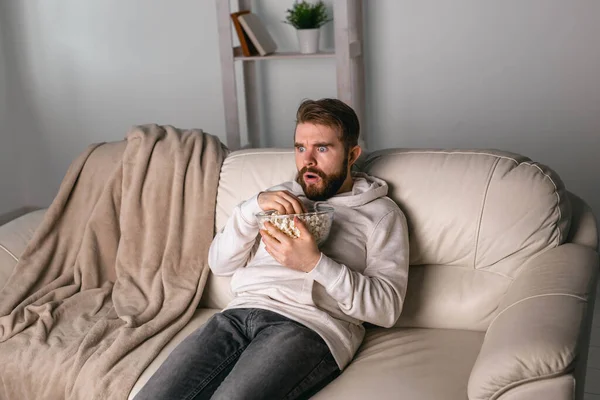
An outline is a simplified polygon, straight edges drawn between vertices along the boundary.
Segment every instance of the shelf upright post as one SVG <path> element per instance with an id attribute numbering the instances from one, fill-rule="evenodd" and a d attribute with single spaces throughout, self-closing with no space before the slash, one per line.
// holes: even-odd
<path id="1" fill-rule="evenodd" d="M 363 16 L 362 12 L 363 0 L 334 0 L 334 21 L 336 64 L 337 92 L 338 98 L 352 107 L 357 113 L 361 126 L 361 138 L 360 143 L 361 147 L 365 148 L 366 114 L 365 110 L 364 57 L 362 53 L 363 23 Z"/>
<path id="2" fill-rule="evenodd" d="M 259 101 L 257 79 L 257 62 L 254 60 L 246 60 L 241 61 L 243 72 L 243 81 L 245 96 L 245 108 L 247 124 L 248 140 L 248 147 L 253 148 L 259 148 L 261 144 L 260 141 Z M 251 0 L 239 0 L 239 10 L 251 10 Z"/>
<path id="3" fill-rule="evenodd" d="M 248 147 L 260 147 L 260 123 L 259 112 L 262 105 L 259 101 L 259 92 L 257 70 L 257 61 L 275 59 L 286 59 L 335 57 L 336 63 L 337 97 L 354 108 L 361 124 L 361 137 L 359 144 L 365 149 L 366 114 L 365 107 L 364 57 L 362 52 L 363 42 L 363 0 L 333 0 L 334 11 L 335 53 L 325 52 L 313 54 L 289 53 L 277 53 L 263 57 L 255 56 L 245 57 L 235 54 L 231 22 L 231 11 L 230 0 L 215 0 L 217 11 L 219 40 L 227 145 L 232 150 L 241 149 L 241 135 L 235 64 L 237 59 L 241 64 L 243 79 L 243 89 L 248 137 Z M 232 0 L 239 10 L 250 10 L 252 0 Z"/>
<path id="4" fill-rule="evenodd" d="M 231 14 L 229 0 L 215 0 L 216 2 L 219 43 L 224 107 L 226 135 L 226 144 L 230 150 L 236 150 L 241 147 L 239 118 L 235 70 L 233 48 L 233 44 L 230 19 Z"/>

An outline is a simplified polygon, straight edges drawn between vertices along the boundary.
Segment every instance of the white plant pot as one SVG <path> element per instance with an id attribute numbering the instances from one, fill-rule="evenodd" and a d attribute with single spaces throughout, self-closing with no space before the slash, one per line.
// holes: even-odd
<path id="1" fill-rule="evenodd" d="M 299 43 L 300 53 L 305 54 L 310 54 L 318 52 L 319 41 L 319 37 L 320 29 L 319 28 L 315 29 L 297 29 L 297 35 Z"/>

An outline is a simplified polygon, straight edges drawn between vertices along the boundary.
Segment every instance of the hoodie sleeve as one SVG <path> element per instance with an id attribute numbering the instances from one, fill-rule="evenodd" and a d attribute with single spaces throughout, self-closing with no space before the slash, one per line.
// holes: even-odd
<path id="1" fill-rule="evenodd" d="M 215 275 L 222 276 L 231 276 L 239 267 L 244 267 L 247 262 L 259 232 L 259 227 L 256 219 L 255 214 L 261 211 L 258 202 L 258 195 L 256 195 L 235 207 L 231 216 L 222 230 L 216 234 L 210 246 L 208 258 L 209 267 Z"/>
<path id="2" fill-rule="evenodd" d="M 324 286 L 329 295 L 337 301 L 341 310 L 348 316 L 383 327 L 391 327 L 396 323 L 402 310 L 408 279 L 409 253 L 408 231 L 405 217 L 400 210 L 396 209 L 386 214 L 376 225 L 367 241 L 367 253 L 366 268 L 363 273 L 352 270 L 346 266 L 335 261 L 323 254 L 314 269 L 309 273 L 315 281 Z"/>

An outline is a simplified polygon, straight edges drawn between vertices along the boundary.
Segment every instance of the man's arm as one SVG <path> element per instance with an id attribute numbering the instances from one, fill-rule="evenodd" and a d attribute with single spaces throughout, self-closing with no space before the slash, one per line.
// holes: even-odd
<path id="1" fill-rule="evenodd" d="M 363 274 L 352 270 L 322 254 L 321 258 L 313 270 L 309 274 L 316 281 L 323 285 L 330 296 L 336 300 L 341 310 L 347 315 L 362 321 L 385 327 L 391 327 L 396 323 L 402 310 L 408 280 L 409 252 L 408 230 L 406 220 L 400 210 L 393 210 L 384 216 L 376 226 L 367 241 L 367 265 Z"/>
<path id="2" fill-rule="evenodd" d="M 306 272 L 316 281 L 324 286 L 329 295 L 336 300 L 341 310 L 347 315 L 359 320 L 385 327 L 392 327 L 400 316 L 406 291 L 408 276 L 409 254 L 408 232 L 406 219 L 399 209 L 394 209 L 385 215 L 376 225 L 367 241 L 367 264 L 364 273 L 359 273 L 331 259 L 319 251 L 314 239 L 302 221 L 296 218 L 295 223 L 300 231 L 300 237 L 293 239 L 288 237 L 270 224 L 265 224 L 265 231 L 261 231 L 262 239 L 265 244 L 265 248 L 280 264 L 295 270 Z"/>
<path id="3" fill-rule="evenodd" d="M 281 214 L 287 214 L 302 213 L 306 211 L 304 206 L 298 198 L 287 190 L 276 190 L 272 188 L 267 191 L 261 192 L 255 196 L 235 207 L 231 216 L 222 230 L 216 234 L 209 250 L 208 262 L 211 269 L 215 275 L 224 276 L 231 276 L 238 268 L 245 267 L 259 232 L 259 226 L 255 214 L 262 211 L 274 210 Z"/>
<path id="4" fill-rule="evenodd" d="M 209 250 L 208 261 L 210 268 L 215 275 L 222 276 L 231 276 L 239 267 L 244 267 L 247 262 L 259 231 L 258 224 L 255 217 L 256 213 L 261 211 L 256 195 L 235 207 L 231 216 L 221 231 L 216 234 L 212 242 Z"/>

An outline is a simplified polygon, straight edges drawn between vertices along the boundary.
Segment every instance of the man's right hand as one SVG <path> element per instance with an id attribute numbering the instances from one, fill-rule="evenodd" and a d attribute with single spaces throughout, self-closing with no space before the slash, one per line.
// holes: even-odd
<path id="1" fill-rule="evenodd" d="M 275 210 L 278 214 L 294 214 L 305 213 L 306 209 L 300 200 L 293 194 L 286 190 L 287 191 L 267 191 L 259 193 L 258 198 L 258 204 L 263 211 Z"/>

